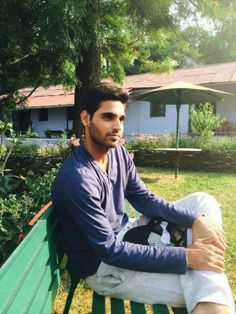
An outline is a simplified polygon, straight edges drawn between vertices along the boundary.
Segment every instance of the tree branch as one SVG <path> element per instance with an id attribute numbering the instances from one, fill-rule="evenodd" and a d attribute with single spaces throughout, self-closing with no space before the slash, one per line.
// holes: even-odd
<path id="1" fill-rule="evenodd" d="M 111 38 L 108 38 L 108 41 L 112 42 L 113 41 L 122 43 L 127 45 L 130 46 L 134 45 L 136 43 L 142 39 L 142 37 L 141 37 L 137 39 L 132 42 L 129 43 L 124 41 Z"/>
<path id="2" fill-rule="evenodd" d="M 40 86 L 41 82 L 35 86 L 27 96 L 26 94 L 26 97 L 24 94 L 20 93 L 25 96 L 23 97 L 21 98 L 22 99 L 15 104 L 18 105 L 22 102 L 24 102 L 27 98 L 31 96 L 36 89 Z"/>
<path id="3" fill-rule="evenodd" d="M 14 61 L 9 64 L 12 65 L 22 61 L 23 60 L 27 58 L 32 54 L 30 53 L 28 53 L 28 54 L 24 56 L 21 58 L 17 59 Z"/>

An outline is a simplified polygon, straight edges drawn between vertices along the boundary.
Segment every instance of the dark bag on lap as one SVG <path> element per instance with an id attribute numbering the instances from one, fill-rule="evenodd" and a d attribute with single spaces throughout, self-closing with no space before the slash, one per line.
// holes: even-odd
<path id="1" fill-rule="evenodd" d="M 150 244 L 148 240 L 151 233 L 158 234 L 161 238 L 163 231 L 161 224 L 166 221 L 164 221 L 161 219 L 155 219 L 151 218 L 148 223 L 147 225 L 139 226 L 135 227 L 131 229 L 126 232 L 123 238 L 123 241 L 139 244 L 148 245 Z M 170 241 L 172 246 L 186 247 L 187 245 L 187 228 L 173 223 L 168 222 L 166 229 L 168 232 L 170 236 Z"/>

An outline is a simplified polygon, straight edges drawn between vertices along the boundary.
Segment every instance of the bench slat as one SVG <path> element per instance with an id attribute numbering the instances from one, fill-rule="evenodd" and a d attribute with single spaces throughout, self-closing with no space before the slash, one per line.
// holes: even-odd
<path id="1" fill-rule="evenodd" d="M 12 258 L 11 263 L 7 264 L 7 262 L 3 266 L 1 270 L 2 275 L 0 279 L 1 285 L 4 289 L 1 294 L 0 298 L 1 304 L 8 299 L 9 294 L 12 296 L 8 303 L 11 303 L 14 295 L 18 294 L 20 288 L 22 290 L 22 285 L 25 281 L 25 279 L 29 276 L 34 265 L 38 265 L 38 272 L 34 275 L 37 275 L 40 279 L 40 273 L 45 270 L 41 266 L 47 262 L 49 254 L 48 243 L 48 239 L 50 242 L 52 235 L 52 229 L 49 235 L 45 239 L 45 222 L 40 221 L 36 233 L 35 229 L 28 239 L 27 236 L 22 243 L 25 242 L 23 249 L 19 246 L 16 250 L 15 254 Z M 39 259 L 43 249 L 45 252 L 45 254 L 41 256 L 43 257 L 40 261 Z M 14 274 L 12 273 L 12 269 L 14 269 Z M 44 241 L 41 242 L 42 237 Z M 41 235 L 44 234 L 44 237 Z"/>
<path id="2" fill-rule="evenodd" d="M 10 313 L 20 313 L 16 310 L 20 308 L 22 313 L 28 313 L 31 305 L 35 298 L 38 298 L 42 300 L 47 296 L 48 292 L 48 284 L 52 279 L 52 275 L 53 277 L 57 268 L 58 270 L 58 264 L 56 250 L 57 252 L 57 244 L 55 244 L 54 248 L 50 249 L 46 241 L 40 248 L 40 254 L 36 256 L 38 257 L 34 264 L 31 265 L 31 268 L 28 268 L 28 272 L 23 279 L 23 282 L 20 287 L 18 282 L 19 289 L 15 295 L 15 299 L 11 301 L 11 305 L 9 308 Z M 48 257 L 50 251 L 50 260 Z M 32 289 L 32 284 L 35 289 Z"/>
<path id="3" fill-rule="evenodd" d="M 38 290 L 38 292 L 33 300 L 29 309 L 26 314 L 35 314 L 50 313 L 53 306 L 54 302 L 58 289 L 60 285 L 60 276 L 59 271 L 55 272 L 50 280 L 52 281 L 50 287 L 50 289 L 48 289 L 48 276 L 52 276 L 48 273 L 50 273 L 50 269 L 48 269 L 47 273 L 44 277 Z M 45 291 L 44 296 L 43 298 L 41 293 L 41 291 Z"/>
<path id="4" fill-rule="evenodd" d="M 35 314 L 38 309 L 38 313 L 49 313 L 53 304 L 60 281 L 60 276 L 59 263 L 62 256 L 61 254 L 58 260 L 59 242 L 57 227 L 58 223 L 52 211 L 52 208 L 49 208 L 48 212 L 40 219 L 21 244 L 17 248 L 6 263 L 3 266 L 0 271 L 0 286 L 5 288 L 0 293 L 1 313 L 15 314 L 16 313 L 30 313 Z M 14 274 L 12 271 L 14 268 Z"/>
<path id="5" fill-rule="evenodd" d="M 4 264 L 1 268 L 0 277 L 0 281 L 3 281 L 2 280 L 7 273 L 7 272 L 11 272 L 11 269 L 14 269 L 14 272 L 17 271 L 14 264 L 18 262 L 19 257 L 21 260 L 25 257 L 29 258 L 29 252 L 35 252 L 39 244 L 40 243 L 44 241 L 47 234 L 47 231 L 52 229 L 52 225 L 55 225 L 55 217 L 53 213 L 51 211 L 48 213 L 44 213 L 47 214 L 44 219 L 40 219 L 33 229 L 28 233 L 26 237 L 13 252 L 10 257 Z M 20 265 L 23 266 L 19 269 L 19 273 L 20 272 L 25 269 L 25 265 Z"/>
<path id="6" fill-rule="evenodd" d="M 114 314 L 125 314 L 125 309 L 123 300 L 112 298 L 111 299 L 111 313 Z"/>
<path id="7" fill-rule="evenodd" d="M 154 314 L 169 314 L 169 311 L 167 306 L 165 305 L 160 304 L 156 305 L 153 305 L 153 310 Z"/>
<path id="8" fill-rule="evenodd" d="M 99 295 L 94 292 L 93 295 L 92 313 L 93 314 L 105 314 L 105 297 Z"/>
<path id="9" fill-rule="evenodd" d="M 188 314 L 187 310 L 185 309 L 187 308 L 175 308 L 173 307 L 172 309 L 174 313 L 175 314 Z"/>
<path id="10" fill-rule="evenodd" d="M 133 302 L 132 301 L 130 302 L 131 306 L 131 310 L 133 314 L 146 314 L 146 312 L 144 304 Z"/>

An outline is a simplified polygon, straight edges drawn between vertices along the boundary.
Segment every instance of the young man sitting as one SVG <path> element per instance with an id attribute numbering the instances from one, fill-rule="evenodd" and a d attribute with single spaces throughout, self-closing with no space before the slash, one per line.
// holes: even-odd
<path id="1" fill-rule="evenodd" d="M 221 215 L 218 203 L 212 196 L 204 193 L 195 193 L 173 203 L 168 202 L 150 192 L 138 176 L 133 162 L 126 150 L 119 142 L 122 137 L 125 117 L 125 107 L 128 101 L 128 95 L 120 88 L 106 84 L 99 84 L 88 89 L 82 100 L 80 117 L 85 131 L 84 141 L 63 164 L 55 180 L 52 191 L 52 200 L 60 221 L 64 245 L 71 265 L 79 271 L 81 277 L 99 294 L 151 304 L 167 304 L 177 307 L 187 307 L 188 312 L 206 314 L 234 313 L 234 305 L 230 288 L 224 272 L 224 257 L 226 246 L 224 233 L 221 226 Z M 128 239 L 129 230 L 141 230 L 145 226 L 150 227 L 150 222 L 154 223 L 160 220 L 161 235 L 151 231 L 143 244 Z M 187 239 L 185 246 L 172 243 L 168 225 L 180 226 Z M 137 220 L 131 222 L 125 212 L 125 198 L 138 211 L 142 214 Z"/>

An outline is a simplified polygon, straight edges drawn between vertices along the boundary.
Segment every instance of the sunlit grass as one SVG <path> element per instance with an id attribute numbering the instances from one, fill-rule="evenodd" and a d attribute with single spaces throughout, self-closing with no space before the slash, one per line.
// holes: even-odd
<path id="1" fill-rule="evenodd" d="M 235 299 L 236 301 L 236 239 L 235 235 L 236 231 L 236 174 L 198 172 L 186 171 L 181 171 L 177 179 L 175 179 L 173 170 L 163 170 L 155 168 L 141 167 L 137 170 L 144 181 L 151 191 L 170 201 L 176 200 L 196 191 L 203 191 L 211 194 L 217 198 L 221 205 L 223 217 L 223 225 L 226 233 L 228 244 L 225 267 Z M 84 285 L 77 287 L 70 313 L 73 314 L 77 313 L 84 314 L 91 313 L 91 300 L 92 292 Z M 54 314 L 63 312 L 63 309 L 67 295 L 68 287 L 68 276 L 64 276 L 54 308 Z M 129 314 L 129 306 L 126 305 Z"/>

